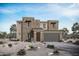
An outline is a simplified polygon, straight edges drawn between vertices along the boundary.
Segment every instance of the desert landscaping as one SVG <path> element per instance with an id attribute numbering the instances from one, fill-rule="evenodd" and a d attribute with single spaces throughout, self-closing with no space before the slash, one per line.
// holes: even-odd
<path id="1" fill-rule="evenodd" d="M 79 54 L 79 45 L 76 45 L 71 43 L 57 42 L 23 42 L 17 41 L 19 42 L 13 41 L 6 41 L 3 43 L 0 42 L 1 43 L 0 46 L 0 56 L 78 56 Z"/>

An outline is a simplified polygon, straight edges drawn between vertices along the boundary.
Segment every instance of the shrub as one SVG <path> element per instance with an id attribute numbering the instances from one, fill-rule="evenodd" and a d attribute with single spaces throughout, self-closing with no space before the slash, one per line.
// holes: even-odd
<path id="1" fill-rule="evenodd" d="M 19 39 L 16 40 L 19 41 Z"/>
<path id="2" fill-rule="evenodd" d="M 54 54 L 58 54 L 60 52 L 58 50 L 54 50 L 53 52 Z"/>
<path id="3" fill-rule="evenodd" d="M 29 45 L 30 48 L 34 48 L 34 46 L 33 45 Z"/>
<path id="4" fill-rule="evenodd" d="M 9 47 L 12 47 L 12 44 L 8 44 Z"/>
<path id="5" fill-rule="evenodd" d="M 25 49 L 20 49 L 17 53 L 17 55 L 22 56 L 24 56 L 26 53 Z"/>
<path id="6" fill-rule="evenodd" d="M 30 45 L 29 46 L 30 48 L 34 48 L 34 46 Z"/>
<path id="7" fill-rule="evenodd" d="M 19 41 L 19 39 L 15 40 L 9 40 L 12 41 Z"/>
<path id="8" fill-rule="evenodd" d="M 46 45 L 48 46 L 46 47 L 51 49 L 55 48 L 54 45 Z"/>
<path id="9" fill-rule="evenodd" d="M 2 41 L 0 41 L 0 44 L 4 44 L 4 42 Z"/>
<path id="10" fill-rule="evenodd" d="M 31 45 L 29 47 L 31 48 L 28 50 L 36 50 L 38 48 L 36 47 L 35 47 Z"/>
<path id="11" fill-rule="evenodd" d="M 64 42 L 61 40 L 59 40 L 59 42 Z"/>
<path id="12" fill-rule="evenodd" d="M 46 44 L 44 41 L 43 44 Z"/>
<path id="13" fill-rule="evenodd" d="M 79 41 L 77 41 L 73 44 L 79 45 Z"/>
<path id="14" fill-rule="evenodd" d="M 41 41 L 42 44 L 44 41 Z"/>

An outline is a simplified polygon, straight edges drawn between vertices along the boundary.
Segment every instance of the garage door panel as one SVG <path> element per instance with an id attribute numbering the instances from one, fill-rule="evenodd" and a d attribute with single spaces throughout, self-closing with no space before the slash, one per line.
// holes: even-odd
<path id="1" fill-rule="evenodd" d="M 55 41 L 59 41 L 60 37 L 59 38 L 59 33 L 44 33 L 44 40 L 48 42 Z"/>

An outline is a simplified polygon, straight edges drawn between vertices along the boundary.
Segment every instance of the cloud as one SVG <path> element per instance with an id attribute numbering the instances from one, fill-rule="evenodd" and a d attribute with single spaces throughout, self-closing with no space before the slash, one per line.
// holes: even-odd
<path id="1" fill-rule="evenodd" d="M 29 11 L 36 12 L 34 11 L 39 12 L 43 12 L 41 11 L 46 12 L 44 11 L 48 12 L 53 13 L 51 14 L 55 13 L 62 16 L 62 15 L 67 16 L 75 16 L 79 14 L 79 10 L 78 12 L 79 8 L 78 9 L 79 5 L 79 4 L 74 4 L 76 3 L 72 4 L 74 3 L 66 4 L 68 3 L 62 4 L 64 3 L 61 4 L 57 3 L 59 4 L 55 3 L 57 4 L 53 3 L 55 4 L 49 4 L 42 6 L 44 5 L 38 6 L 40 7 L 27 6 L 26 4 L 21 6 L 17 6 L 17 5 L 14 7 L 12 7 L 8 8 L 10 7 L 6 8 L 0 8 L 0 12 L 5 13 L 15 13 L 25 11 L 25 12 Z M 63 6 L 63 7 L 62 8 L 62 6 Z"/>
<path id="2" fill-rule="evenodd" d="M 40 19 L 47 19 L 45 18 L 52 19 L 56 19 L 60 21 L 61 24 L 62 18 L 64 20 L 60 27 L 61 27 L 61 28 L 66 26 L 67 27 L 70 29 L 70 25 L 69 27 L 70 24 L 74 22 L 77 21 L 78 21 L 79 17 L 77 20 L 76 19 L 79 15 L 79 4 L 72 4 L 74 3 L 68 4 L 61 4 L 55 3 L 57 4 L 53 3 L 55 4 L 42 4 L 44 5 L 38 4 L 41 6 L 34 5 L 34 3 L 31 7 L 31 5 L 29 6 L 27 6 L 27 4 L 22 5 L 18 6 L 16 5 L 12 7 L 10 6 L 9 8 L 9 6 L 5 8 L 1 7 L 3 8 L 0 7 L 0 13 L 7 14 L 8 14 L 8 18 L 7 15 L 6 17 L 5 16 L 3 20 L 7 20 L 10 19 L 11 19 L 11 22 L 10 20 L 9 21 L 5 21 L 0 25 L 2 27 L 0 27 L 2 31 L 3 28 L 6 32 L 7 29 L 9 32 L 9 29 L 10 25 L 14 23 L 14 20 L 16 23 L 16 19 L 17 21 L 19 17 L 22 16 L 35 16 L 35 18 Z M 72 22 L 69 24 L 68 22 L 69 26 L 68 24 L 67 26 L 65 25 L 62 24 L 66 22 L 64 21 L 69 22 L 67 21 Z M 7 19 L 5 18 L 7 17 Z M 68 19 L 65 19 L 66 18 Z M 10 21 L 10 22 L 9 24 L 9 22 Z"/>
<path id="3" fill-rule="evenodd" d="M 40 7 L 36 9 L 36 8 L 31 7 L 27 7 L 26 9 L 25 5 L 23 8 L 22 6 L 20 7 L 21 6 L 17 7 L 17 6 L 14 8 L 10 7 L 6 8 L 0 8 L 0 13 L 7 14 L 15 14 L 19 12 L 21 13 L 22 12 L 32 11 L 31 12 L 39 11 L 44 10 L 40 8 Z"/>
<path id="4" fill-rule="evenodd" d="M 57 4 L 53 5 L 54 4 L 48 4 L 48 10 L 53 13 L 53 12 L 61 15 L 62 16 L 70 17 L 71 16 L 75 16 L 79 15 L 79 8 L 76 6 L 79 6 L 78 4 L 71 4 L 69 5 L 65 4 L 67 5 L 66 8 L 63 4 L 61 5 Z M 63 6 L 63 7 L 62 8 L 62 6 Z M 75 8 L 76 7 L 78 8 Z"/>
<path id="5" fill-rule="evenodd" d="M 54 14 L 54 15 L 56 15 L 56 18 L 58 18 L 59 21 L 61 22 L 61 21 L 63 21 L 63 23 L 61 23 L 62 26 L 60 26 L 61 28 L 65 26 L 69 28 L 70 27 L 72 27 L 68 25 L 68 26 L 65 25 L 63 25 L 63 23 L 65 24 L 64 22 L 68 22 L 68 24 L 70 24 L 73 25 L 73 23 L 75 23 L 75 22 L 79 22 L 79 4 L 70 4 L 68 5 L 67 4 L 64 6 L 64 4 L 59 5 L 59 4 L 48 4 L 48 8 L 47 8 L 50 13 Z M 78 19 L 77 18 L 78 18 Z M 69 23 L 70 22 L 70 23 Z M 69 27 L 68 26 L 69 26 Z M 70 29 L 69 30 L 70 30 Z"/>
<path id="6" fill-rule="evenodd" d="M 11 14 L 9 13 L 15 13 L 16 11 L 16 9 L 12 9 L 4 8 L 0 8 L 0 13 L 2 13 L 9 14 L 7 13 Z"/>
<path id="7" fill-rule="evenodd" d="M 75 9 L 65 9 L 63 10 L 62 10 L 61 14 L 68 17 L 73 16 L 78 16 L 79 14 L 79 10 Z"/>

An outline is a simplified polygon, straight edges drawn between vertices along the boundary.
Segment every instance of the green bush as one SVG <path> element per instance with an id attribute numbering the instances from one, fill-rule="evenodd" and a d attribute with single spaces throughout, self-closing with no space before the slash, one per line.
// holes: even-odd
<path id="1" fill-rule="evenodd" d="M 18 41 L 19 41 L 19 39 L 15 40 Z"/>
<path id="2" fill-rule="evenodd" d="M 60 52 L 58 50 L 54 50 L 53 52 L 54 54 L 58 54 Z"/>
<path id="3" fill-rule="evenodd" d="M 54 45 L 46 45 L 48 46 L 46 47 L 51 49 L 55 48 Z"/>
<path id="4" fill-rule="evenodd" d="M 10 38 L 10 41 L 19 41 L 19 39 L 15 40 L 11 40 Z"/>
<path id="5" fill-rule="evenodd" d="M 30 49 L 28 50 L 36 50 L 38 48 L 31 45 L 29 45 Z"/>
<path id="6" fill-rule="evenodd" d="M 31 49 L 35 47 L 31 45 L 30 45 L 29 46 Z"/>
<path id="7" fill-rule="evenodd" d="M 44 41 L 43 44 L 46 44 Z"/>
<path id="8" fill-rule="evenodd" d="M 59 42 L 64 42 L 61 40 L 59 40 Z"/>
<path id="9" fill-rule="evenodd" d="M 4 42 L 2 41 L 0 41 L 0 44 L 4 44 Z"/>
<path id="10" fill-rule="evenodd" d="M 8 44 L 9 47 L 13 47 L 12 46 L 11 42 L 10 44 Z"/>
<path id="11" fill-rule="evenodd" d="M 25 49 L 20 49 L 17 53 L 17 55 L 22 56 L 24 56 L 26 53 Z"/>

